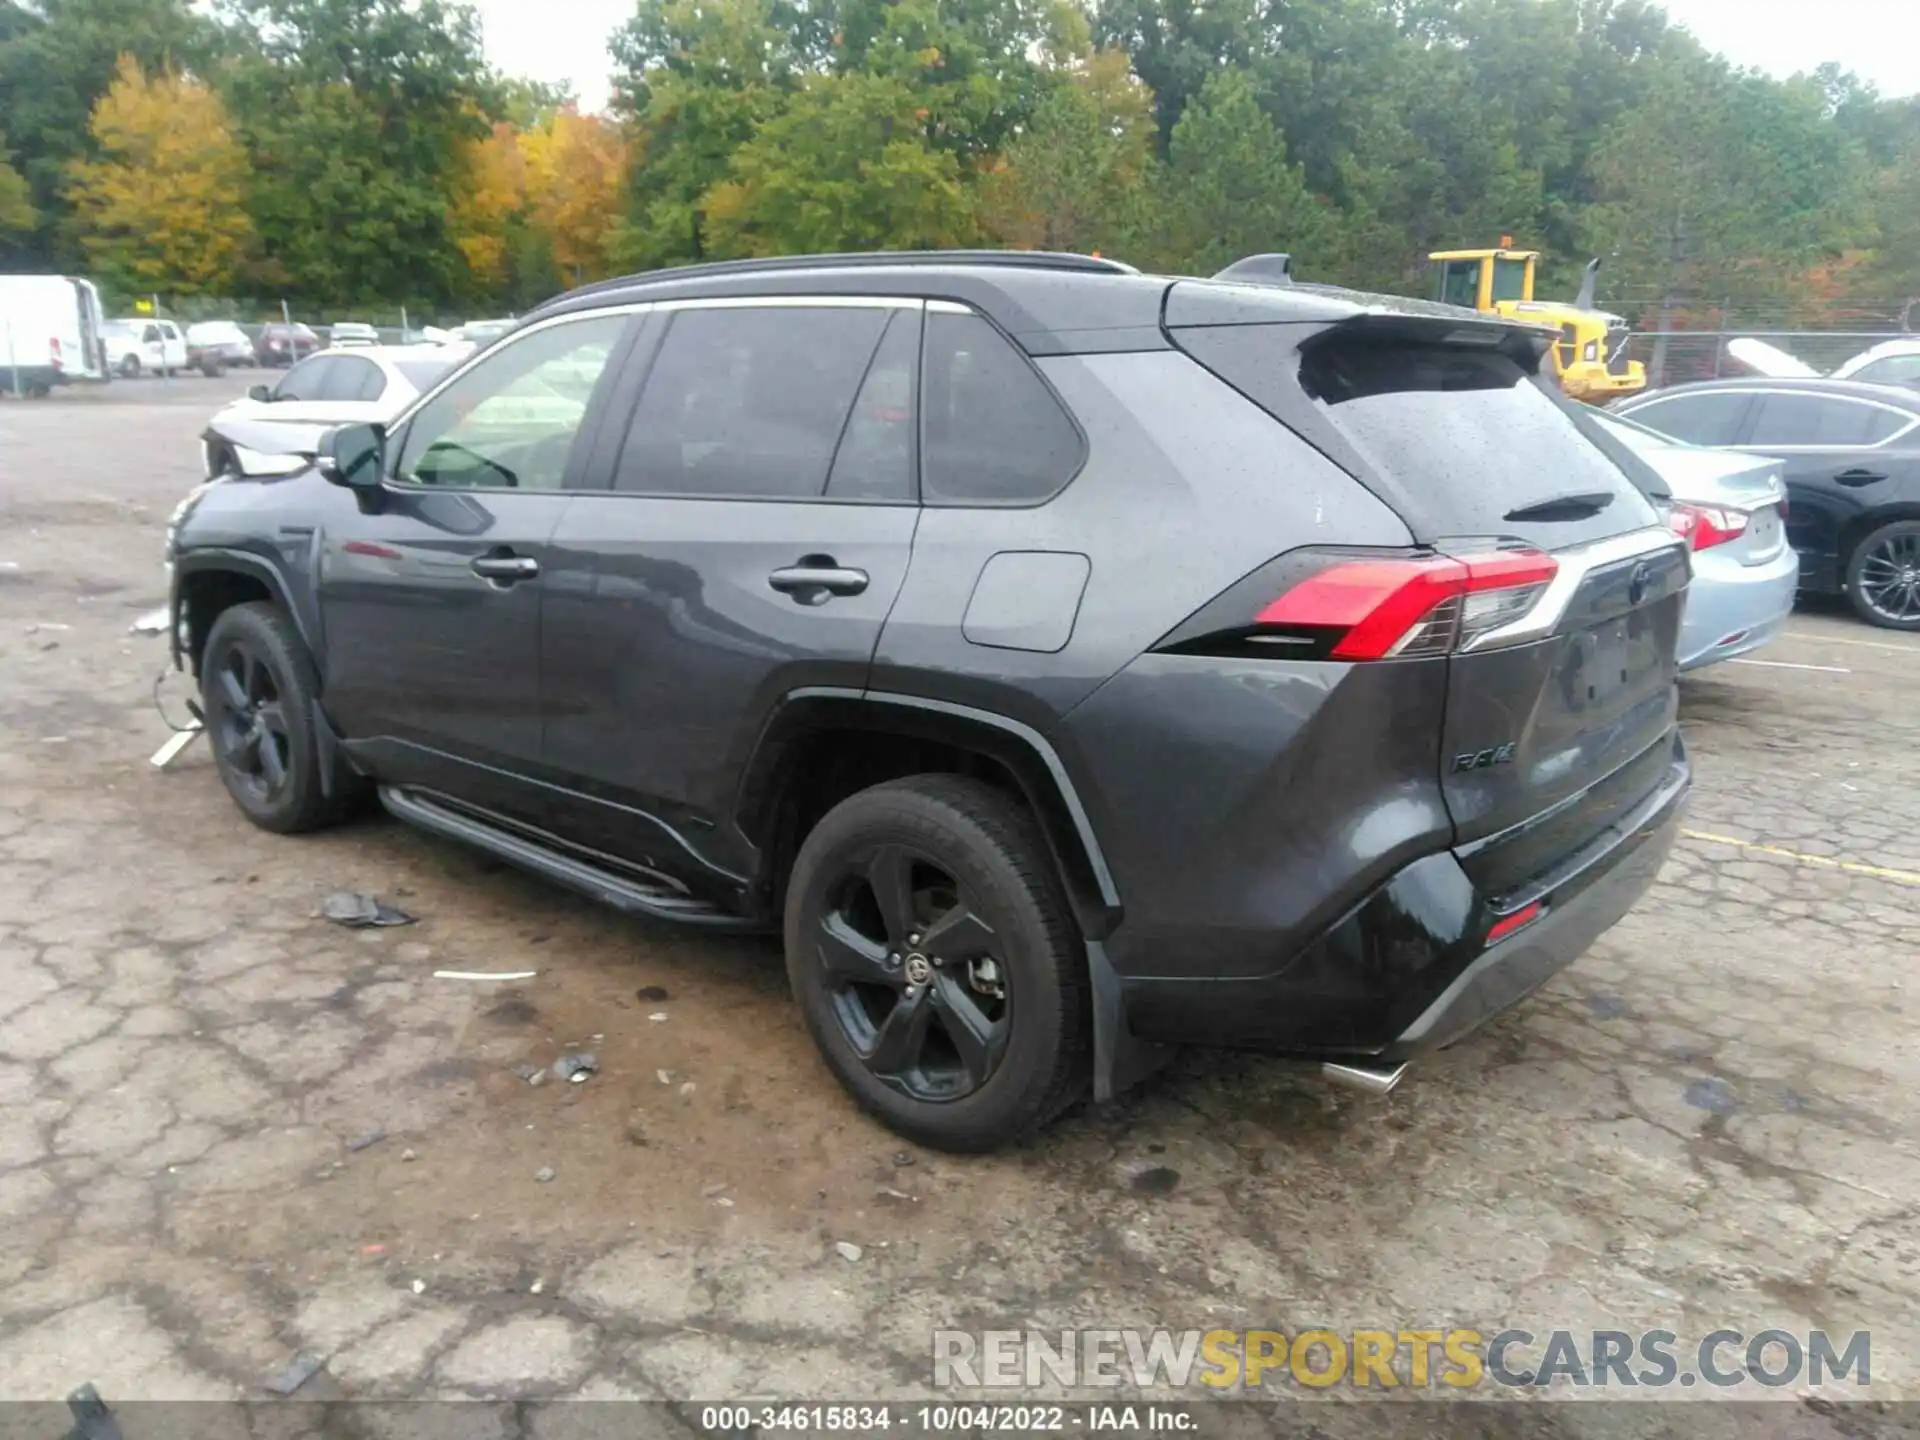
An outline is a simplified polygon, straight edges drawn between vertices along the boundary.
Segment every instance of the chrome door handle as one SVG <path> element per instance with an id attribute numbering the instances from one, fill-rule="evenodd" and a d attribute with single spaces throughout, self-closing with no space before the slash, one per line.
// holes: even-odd
<path id="1" fill-rule="evenodd" d="M 820 564 L 804 563 L 774 570 L 768 577 L 770 588 L 788 594 L 805 604 L 820 604 L 830 596 L 848 596 L 860 594 L 867 588 L 870 578 L 867 572 L 830 563 Z"/>
<path id="2" fill-rule="evenodd" d="M 487 555 L 474 558 L 469 567 L 473 573 L 496 583 L 507 584 L 537 577 L 540 572 L 539 562 L 530 557 L 506 555 Z"/>

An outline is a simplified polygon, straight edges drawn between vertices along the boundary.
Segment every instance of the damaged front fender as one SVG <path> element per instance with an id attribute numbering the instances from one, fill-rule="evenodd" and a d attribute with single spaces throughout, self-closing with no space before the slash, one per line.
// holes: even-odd
<path id="1" fill-rule="evenodd" d="M 216 416 L 202 435 L 209 476 L 232 475 L 241 478 L 275 478 L 298 473 L 312 465 L 323 437 L 333 426 L 309 421 L 283 421 L 241 416 L 226 418 Z"/>

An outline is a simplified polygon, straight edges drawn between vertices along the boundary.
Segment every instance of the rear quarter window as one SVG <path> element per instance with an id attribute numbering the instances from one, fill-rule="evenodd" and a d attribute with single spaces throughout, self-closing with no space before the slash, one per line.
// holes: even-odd
<path id="1" fill-rule="evenodd" d="M 1071 481 L 1084 460 L 1084 441 L 1078 427 L 1032 364 L 1000 332 L 979 316 L 932 310 L 927 314 L 922 372 L 922 497 L 925 504 L 958 506 L 1033 505 L 1049 499 Z"/>

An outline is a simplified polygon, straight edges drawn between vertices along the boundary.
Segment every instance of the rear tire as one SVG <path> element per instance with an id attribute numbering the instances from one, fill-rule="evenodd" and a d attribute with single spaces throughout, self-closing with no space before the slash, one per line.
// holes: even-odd
<path id="1" fill-rule="evenodd" d="M 125 378 L 131 379 L 139 377 L 141 364 L 137 356 L 129 355 L 124 357 L 119 366 L 119 373 Z"/>
<path id="2" fill-rule="evenodd" d="M 283 610 L 268 602 L 252 602 L 225 609 L 213 623 L 201 660 L 201 686 L 207 729 L 222 782 L 243 814 L 261 829 L 286 834 L 318 829 L 339 820 L 364 793 L 367 783 L 335 755 L 330 783 L 323 782 L 321 740 L 314 721 L 317 678 L 300 636 Z"/>
<path id="3" fill-rule="evenodd" d="M 1856 613 L 1869 623 L 1883 628 L 1920 632 L 1920 520 L 1898 520 L 1879 527 L 1860 540 L 1847 560 L 1845 592 Z"/>
<path id="4" fill-rule="evenodd" d="M 838 804 L 807 836 L 792 867 L 785 918 L 785 945 L 790 982 L 806 1023 L 834 1075 L 859 1105 L 901 1135 L 936 1149 L 978 1153 L 1014 1143 L 1041 1129 L 1083 1094 L 1090 1073 L 1091 1021 L 1085 956 L 1039 827 L 1026 808 L 985 783 L 956 776 L 924 775 L 873 786 Z"/>

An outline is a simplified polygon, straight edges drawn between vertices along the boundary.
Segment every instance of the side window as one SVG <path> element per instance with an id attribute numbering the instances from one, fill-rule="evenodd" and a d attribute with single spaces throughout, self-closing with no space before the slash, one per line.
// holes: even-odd
<path id="1" fill-rule="evenodd" d="M 170 323 L 164 323 L 160 328 L 166 341 L 172 342 L 181 340 L 182 336 L 177 327 Z"/>
<path id="2" fill-rule="evenodd" d="M 982 317 L 933 310 L 927 316 L 922 382 L 922 499 L 927 504 L 960 505 L 1034 504 L 1056 494 L 1077 472 L 1084 456 L 1081 433 L 1028 360 Z"/>
<path id="3" fill-rule="evenodd" d="M 561 323 L 529 333 L 489 354 L 412 418 L 395 462 L 394 479 L 409 483 L 465 487 L 552 490 L 561 488 L 572 447 L 629 316 L 598 315 Z"/>
<path id="4" fill-rule="evenodd" d="M 319 398 L 331 401 L 366 401 L 377 400 L 385 389 L 386 381 L 378 366 L 361 357 L 335 357 L 325 382 L 323 394 Z"/>
<path id="5" fill-rule="evenodd" d="M 825 494 L 835 453 L 892 312 L 873 307 L 794 307 L 687 309 L 675 313 L 644 387 L 622 449 L 614 481 L 617 490 L 658 495 L 811 499 Z"/>
<path id="6" fill-rule="evenodd" d="M 1886 384 L 1920 386 L 1920 353 L 1886 357 L 1870 363 L 1848 377 L 1859 381 Z"/>
<path id="7" fill-rule="evenodd" d="M 158 325 L 150 324 L 144 328 L 142 335 L 142 343 L 159 343 L 162 339 L 162 335 Z"/>
<path id="8" fill-rule="evenodd" d="M 1442 262 L 1436 298 L 1443 302 L 1471 309 L 1478 307 L 1478 293 L 1479 263 L 1471 261 Z"/>
<path id="9" fill-rule="evenodd" d="M 1749 444 L 1818 447 L 1840 447 L 1865 446 L 1885 437 L 1899 427 L 1899 417 L 1878 407 L 1846 399 L 1821 395 L 1776 393 L 1762 396 Z"/>
<path id="10" fill-rule="evenodd" d="M 288 370 L 275 387 L 274 396 L 277 401 L 314 401 L 326 398 L 325 390 L 329 383 L 335 362 L 333 358 L 321 356 L 301 361 Z"/>
<path id="11" fill-rule="evenodd" d="M 1630 413 L 1632 419 L 1662 434 L 1687 443 L 1705 446 L 1730 445 L 1738 440 L 1741 421 L 1751 401 L 1751 395 L 1736 392 L 1728 393 L 1683 395 L 1658 400 L 1634 408 Z"/>
<path id="12" fill-rule="evenodd" d="M 843 430 L 826 489 L 828 498 L 912 501 L 915 493 L 915 390 L 921 339 L 921 313 L 917 310 L 895 312 L 869 366 Z"/>

